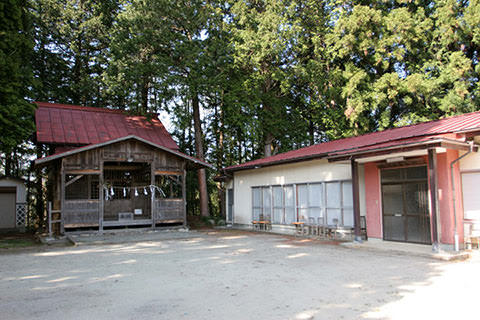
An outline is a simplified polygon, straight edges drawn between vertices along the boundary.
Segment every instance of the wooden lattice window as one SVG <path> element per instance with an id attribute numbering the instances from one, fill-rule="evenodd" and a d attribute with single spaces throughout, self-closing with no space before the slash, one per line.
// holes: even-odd
<path id="1" fill-rule="evenodd" d="M 98 199 L 99 195 L 99 175 L 75 175 L 67 174 L 65 178 L 65 200 L 79 200 Z"/>

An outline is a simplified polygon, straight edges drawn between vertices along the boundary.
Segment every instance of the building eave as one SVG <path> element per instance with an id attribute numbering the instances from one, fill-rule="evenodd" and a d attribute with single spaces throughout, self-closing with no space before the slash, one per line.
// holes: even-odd
<path id="1" fill-rule="evenodd" d="M 341 152 L 333 153 L 328 157 L 329 162 L 334 162 L 370 157 L 373 155 L 377 156 L 383 154 L 407 152 L 417 150 L 435 148 L 442 148 L 458 150 L 469 150 L 470 146 L 468 142 L 442 138 L 435 138 L 435 139 L 419 142 L 399 144 L 397 145 L 384 147 L 374 148 L 366 150 L 354 152 L 342 153 Z M 474 151 L 478 152 L 478 145 L 474 146 Z"/>
<path id="2" fill-rule="evenodd" d="M 189 156 L 182 153 L 162 146 L 149 141 L 140 137 L 133 135 L 130 135 L 123 137 L 96 144 L 89 145 L 49 156 L 35 160 L 35 166 L 41 166 L 46 164 L 52 161 L 56 160 L 79 153 L 87 151 L 106 146 L 112 144 L 125 141 L 130 139 L 134 139 L 142 142 L 155 148 L 177 156 L 193 163 L 194 166 L 210 168 L 211 169 L 215 169 L 214 166 L 203 161 Z"/>

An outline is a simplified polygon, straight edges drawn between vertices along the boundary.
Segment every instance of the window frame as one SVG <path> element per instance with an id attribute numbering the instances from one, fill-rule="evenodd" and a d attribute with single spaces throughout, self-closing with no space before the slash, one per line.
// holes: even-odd
<path id="1" fill-rule="evenodd" d="M 272 223 L 278 225 L 288 225 L 292 223 L 286 223 L 287 219 L 287 209 L 294 209 L 294 222 L 300 222 L 300 210 L 307 210 L 306 221 L 311 215 L 312 209 L 317 209 L 320 213 L 320 217 L 323 218 L 324 223 L 328 223 L 328 209 L 340 210 L 339 226 L 345 226 L 345 214 L 350 211 L 352 216 L 351 222 L 353 219 L 353 189 L 351 190 L 352 194 L 352 204 L 345 203 L 344 190 L 344 185 L 348 183 L 353 187 L 353 181 L 350 179 L 338 179 L 340 180 L 318 181 L 296 183 L 250 186 L 252 198 L 251 206 L 252 210 L 251 213 L 252 221 L 260 217 L 260 214 L 266 215 L 270 214 Z M 327 183 L 338 183 L 340 188 L 338 205 L 334 207 L 327 204 Z M 310 196 L 310 185 L 319 185 L 322 191 L 320 205 L 311 205 Z M 280 186 L 282 193 L 282 207 L 275 206 L 275 202 L 273 189 Z M 302 207 L 299 203 L 299 187 L 306 186 L 306 199 L 307 207 Z M 266 214 L 264 203 L 264 189 L 270 189 L 270 212 Z M 293 194 L 293 206 L 286 206 L 286 200 L 287 188 L 292 188 Z M 260 204 L 256 206 L 254 202 L 254 189 L 260 189 Z M 277 210 L 281 210 L 281 219 L 276 219 L 275 214 Z M 254 217 L 256 208 L 259 212 L 258 217 Z M 346 227 L 354 227 L 350 225 Z"/>

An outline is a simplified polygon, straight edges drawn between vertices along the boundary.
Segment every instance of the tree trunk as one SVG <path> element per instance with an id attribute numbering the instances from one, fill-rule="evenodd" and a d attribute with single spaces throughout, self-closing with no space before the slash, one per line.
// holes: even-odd
<path id="1" fill-rule="evenodd" d="M 314 137 L 314 125 L 312 120 L 309 120 L 309 145 L 313 145 L 315 144 Z"/>
<path id="2" fill-rule="evenodd" d="M 271 132 L 265 132 L 264 137 L 264 157 L 268 157 L 272 155 L 272 145 L 274 138 Z"/>
<path id="3" fill-rule="evenodd" d="M 222 89 L 221 96 L 219 112 L 218 138 L 217 155 L 217 168 L 223 168 L 224 164 L 223 158 L 224 150 L 224 118 L 223 107 L 224 109 L 223 100 L 223 91 Z M 217 190 L 218 196 L 220 203 L 220 214 L 222 218 L 226 218 L 226 214 L 225 191 L 225 185 L 221 182 L 217 182 Z"/>
<path id="4" fill-rule="evenodd" d="M 204 161 L 203 140 L 203 135 L 201 126 L 200 111 L 199 100 L 198 95 L 195 91 L 192 97 L 193 116 L 194 120 L 195 140 L 195 144 L 197 156 L 200 160 Z M 202 216 L 207 217 L 209 216 L 208 203 L 208 198 L 206 178 L 206 172 L 204 168 L 198 170 L 198 180 L 200 199 L 200 212 Z"/>
<path id="5" fill-rule="evenodd" d="M 20 164 L 18 153 L 16 149 L 14 149 L 12 157 L 13 159 L 12 163 L 13 161 L 12 175 L 16 177 L 21 177 L 20 168 L 21 165 Z"/>
<path id="6" fill-rule="evenodd" d="M 5 176 L 12 176 L 13 165 L 12 160 L 12 154 L 8 152 L 6 152 L 5 155 Z"/>
<path id="7" fill-rule="evenodd" d="M 141 91 L 141 114 L 146 114 L 148 111 L 148 95 L 150 83 L 149 78 L 148 76 L 144 76 L 143 79 Z"/>

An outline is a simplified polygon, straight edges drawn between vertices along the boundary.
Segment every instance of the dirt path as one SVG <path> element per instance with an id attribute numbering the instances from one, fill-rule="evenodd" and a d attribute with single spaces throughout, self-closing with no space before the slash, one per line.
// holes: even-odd
<path id="1" fill-rule="evenodd" d="M 476 256 L 471 261 L 454 263 L 438 262 L 424 258 L 352 249 L 272 235 L 237 232 L 193 232 L 188 235 L 145 239 L 137 242 L 88 245 L 66 248 L 53 248 L 43 252 L 30 252 L 0 256 L 0 319 L 263 319 L 442 319 L 477 318 L 479 313 L 476 308 L 477 294 L 480 287 L 480 260 Z"/>

